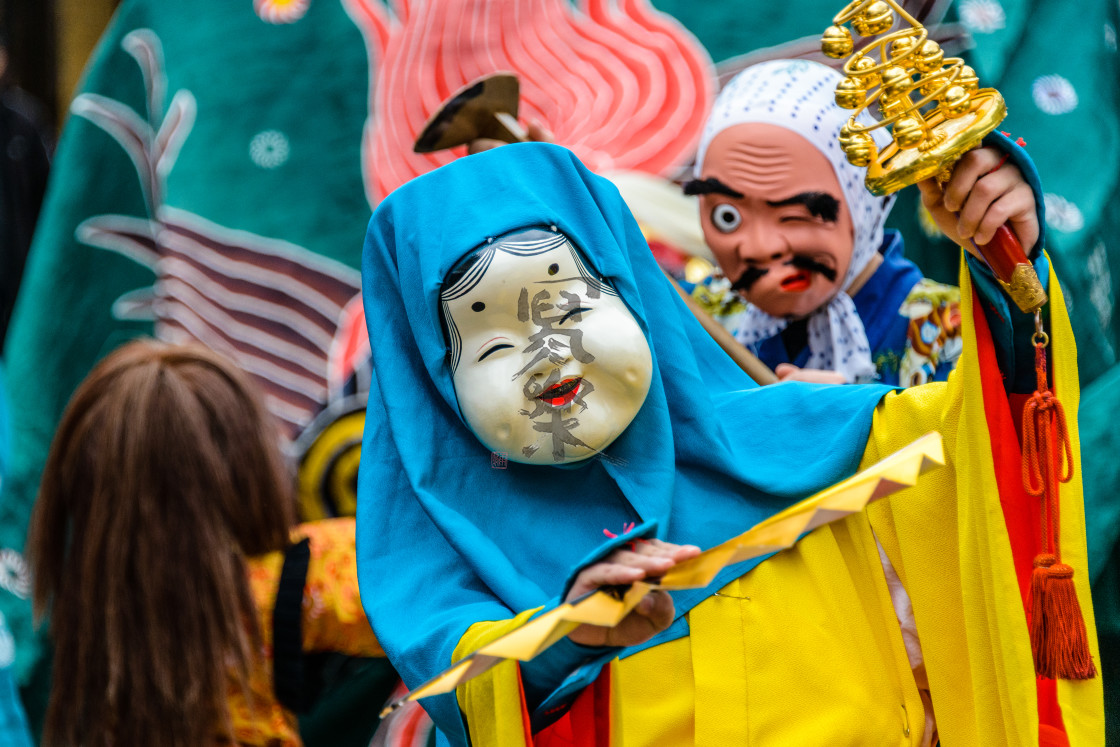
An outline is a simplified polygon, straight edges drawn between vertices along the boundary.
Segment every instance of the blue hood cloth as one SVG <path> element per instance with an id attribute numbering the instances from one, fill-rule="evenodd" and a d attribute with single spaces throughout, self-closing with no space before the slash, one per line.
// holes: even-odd
<path id="1" fill-rule="evenodd" d="M 362 601 L 380 642 L 407 685 L 413 688 L 445 669 L 460 638 L 475 621 L 506 619 L 523 610 L 556 603 L 572 572 L 603 552 L 604 528 L 617 532 L 630 523 L 656 522 L 661 540 L 710 547 L 854 472 L 864 451 L 873 411 L 887 386 L 827 386 L 787 383 L 759 389 L 712 341 L 664 277 L 616 187 L 586 169 L 570 151 L 551 144 L 529 143 L 505 146 L 458 160 L 401 186 L 378 206 L 368 226 L 362 265 L 364 302 L 371 343 L 374 380 L 370 394 L 359 477 L 358 570 Z M 632 423 L 601 456 L 564 467 L 509 463 L 506 469 L 491 468 L 491 454 L 465 425 L 458 406 L 440 321 L 439 293 L 444 276 L 459 259 L 488 239 L 522 229 L 554 227 L 568 237 L 592 267 L 612 284 L 640 324 L 652 351 L 653 375 L 649 395 Z M 759 562 L 755 559 L 724 569 L 709 588 L 673 593 L 678 617 Z M 453 694 L 423 701 L 436 722 L 455 741 L 466 741 Z M 649 646 L 687 633 L 684 619 L 645 645 Z"/>

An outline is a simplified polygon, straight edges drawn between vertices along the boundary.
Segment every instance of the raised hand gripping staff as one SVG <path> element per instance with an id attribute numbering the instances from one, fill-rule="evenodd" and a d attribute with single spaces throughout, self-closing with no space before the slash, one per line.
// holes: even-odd
<path id="1" fill-rule="evenodd" d="M 894 0 L 853 0 L 833 20 L 822 36 L 822 51 L 831 58 L 844 59 L 844 78 L 836 85 L 835 103 L 854 112 L 838 138 L 850 163 L 867 169 L 865 184 L 872 193 L 882 195 L 933 177 L 943 186 L 949 181 L 958 159 L 977 146 L 1007 116 L 1003 97 L 993 88 L 980 89 L 976 73 L 959 58 L 946 58 L 938 44 L 928 38 L 927 30 Z M 1031 579 L 1030 625 L 1036 673 L 1046 678 L 1087 679 L 1096 676 L 1083 617 L 1072 585 L 1073 568 L 1063 563 L 1056 543 L 1059 483 L 1073 478 L 1073 460 L 1062 406 L 1048 383 L 1046 347 L 1049 343 L 1041 311 L 1049 298 L 1014 232 L 1005 223 L 984 247 L 970 238 L 968 250 L 983 259 L 1015 304 L 1025 313 L 1034 313 L 1037 387 L 1023 415 L 1022 479 L 1026 492 L 1042 500 L 1042 541 Z M 870 126 L 858 123 L 855 116 L 877 103 L 881 119 Z M 868 133 L 890 125 L 892 141 L 880 150 Z M 851 31 L 866 39 L 858 50 Z M 899 30 L 891 31 L 897 16 L 902 19 Z"/>
<path id="2" fill-rule="evenodd" d="M 854 0 L 837 15 L 822 37 L 822 51 L 829 57 L 846 60 L 842 69 L 846 76 L 836 87 L 836 104 L 855 111 L 840 134 L 840 142 L 850 163 L 867 168 L 866 187 L 875 195 L 886 195 L 931 177 L 945 184 L 959 158 L 976 147 L 1006 117 L 1006 105 L 998 90 L 980 87 L 976 73 L 959 58 L 946 58 L 940 46 L 928 37 L 928 31 L 893 0 Z M 970 240 L 969 250 L 984 260 L 1018 307 L 1026 313 L 1037 312 L 1047 301 L 1047 295 L 1017 236 L 1005 224 L 988 244 L 980 247 Z M 868 132 L 889 126 L 893 141 L 880 150 Z M 855 117 L 877 103 L 881 119 L 870 126 L 857 122 Z M 851 30 L 868 40 L 857 50 Z M 899 30 L 891 31 L 897 14 L 904 22 Z"/>

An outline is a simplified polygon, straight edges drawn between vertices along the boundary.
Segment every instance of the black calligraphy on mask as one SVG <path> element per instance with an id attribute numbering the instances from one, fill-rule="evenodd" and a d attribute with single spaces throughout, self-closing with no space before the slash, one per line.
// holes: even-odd
<path id="1" fill-rule="evenodd" d="M 580 424 L 575 416 L 564 417 L 563 410 L 571 409 L 550 406 L 540 399 L 541 394 L 562 381 L 563 375 L 560 367 L 569 357 L 582 363 L 591 363 L 596 357 L 585 350 L 582 343 L 582 330 L 575 326 L 559 326 L 568 322 L 580 320 L 582 313 L 581 299 L 578 294 L 560 290 L 560 302 L 552 303 L 552 294 L 547 290 L 540 290 L 530 298 L 528 288 L 522 288 L 518 303 L 518 320 L 531 323 L 538 329 L 529 338 L 523 354 L 532 355 L 531 360 L 512 377 L 516 380 L 546 359 L 554 367 L 543 381 L 533 376 L 524 385 L 524 395 L 535 407 L 531 410 L 524 409 L 519 412 L 530 419 L 534 430 L 551 435 L 553 460 L 559 462 L 564 460 L 564 445 L 590 447 L 571 432 Z M 590 381 L 583 380 L 571 406 L 579 406 L 578 413 L 587 408 L 586 396 L 595 390 Z M 529 458 L 540 449 L 536 444 L 530 444 L 521 451 Z M 598 288 L 588 287 L 588 298 L 598 297 Z"/>

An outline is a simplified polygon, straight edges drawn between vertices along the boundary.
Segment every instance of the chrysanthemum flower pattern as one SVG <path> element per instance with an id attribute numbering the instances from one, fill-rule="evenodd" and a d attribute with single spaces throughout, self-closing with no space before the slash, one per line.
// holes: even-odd
<path id="1" fill-rule="evenodd" d="M 1084 227 L 1084 217 L 1077 205 L 1061 196 L 1051 193 L 1045 193 L 1044 200 L 1047 225 L 1056 230 L 1067 233 L 1079 231 Z"/>
<path id="2" fill-rule="evenodd" d="M 250 157 L 254 164 L 265 169 L 271 169 L 276 168 L 288 160 L 289 152 L 289 142 L 287 137 L 281 132 L 274 130 L 268 130 L 259 133 L 251 139 L 249 149 Z"/>
<path id="3" fill-rule="evenodd" d="M 254 0 L 254 10 L 261 19 L 269 23 L 276 24 L 294 23 L 305 15 L 309 6 L 309 0 Z"/>
<path id="4" fill-rule="evenodd" d="M 960 7 L 960 16 L 963 23 L 970 31 L 977 33 L 992 33 L 1005 27 L 1006 19 L 1003 7 L 995 0 L 965 0 Z"/>
<path id="5" fill-rule="evenodd" d="M 1111 278 L 1111 271 L 1107 249 L 1103 240 L 1098 240 L 1088 260 L 1088 276 L 1092 278 L 1092 284 L 1090 288 L 1090 300 L 1097 312 L 1102 330 L 1107 330 L 1111 327 L 1114 305 L 1113 292 Z"/>
<path id="6" fill-rule="evenodd" d="M 30 592 L 30 580 L 28 566 L 23 556 L 12 548 L 2 548 L 0 552 L 0 588 L 22 599 L 28 599 Z"/>
<path id="7" fill-rule="evenodd" d="M 1065 78 L 1056 74 L 1051 74 L 1036 78 L 1032 85 L 1032 97 L 1037 107 L 1045 113 L 1055 115 L 1066 114 L 1076 109 L 1078 102 L 1078 95 L 1072 84 Z"/>

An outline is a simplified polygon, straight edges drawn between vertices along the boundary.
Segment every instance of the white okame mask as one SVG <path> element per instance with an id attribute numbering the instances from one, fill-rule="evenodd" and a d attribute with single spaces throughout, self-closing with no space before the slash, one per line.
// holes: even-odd
<path id="1" fill-rule="evenodd" d="M 449 362 L 459 407 L 466 424 L 487 448 L 519 463 L 558 464 L 580 461 L 601 452 L 622 433 L 638 413 L 649 390 L 652 373 L 652 354 L 640 326 L 614 289 L 590 270 L 567 237 L 554 231 L 531 229 L 504 236 L 480 247 L 460 261 L 445 280 L 440 300 L 449 347 Z"/>

